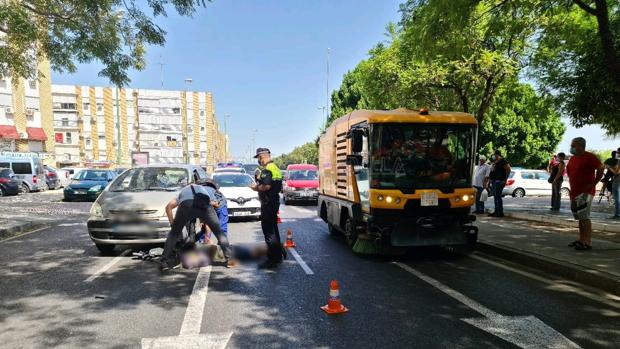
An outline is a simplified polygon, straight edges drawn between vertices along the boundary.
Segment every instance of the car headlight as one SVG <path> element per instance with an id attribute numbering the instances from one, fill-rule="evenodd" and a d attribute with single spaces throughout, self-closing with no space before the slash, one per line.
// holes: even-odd
<path id="1" fill-rule="evenodd" d="M 96 217 L 103 217 L 102 209 L 101 205 L 96 202 L 95 201 L 91 207 L 90 214 L 90 215 Z"/>
<path id="2" fill-rule="evenodd" d="M 96 185 L 92 187 L 88 190 L 93 192 L 100 191 L 104 188 L 103 187 L 102 185 Z"/>

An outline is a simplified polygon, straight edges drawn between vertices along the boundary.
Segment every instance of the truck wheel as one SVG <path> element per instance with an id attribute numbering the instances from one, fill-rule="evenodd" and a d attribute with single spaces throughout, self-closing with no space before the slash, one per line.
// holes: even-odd
<path id="1" fill-rule="evenodd" d="M 329 223 L 328 224 L 328 229 L 329 235 L 333 236 L 337 236 L 342 234 L 341 233 L 333 224 Z"/>
<path id="2" fill-rule="evenodd" d="M 104 255 L 108 256 L 113 254 L 114 252 L 115 245 L 107 244 L 96 244 L 97 249 L 99 250 L 102 255 Z"/>
<path id="3" fill-rule="evenodd" d="M 344 233 L 347 244 L 352 248 L 355 244 L 357 240 L 357 234 L 355 231 L 353 222 L 351 218 L 347 218 L 346 222 L 345 223 L 345 233 Z"/>

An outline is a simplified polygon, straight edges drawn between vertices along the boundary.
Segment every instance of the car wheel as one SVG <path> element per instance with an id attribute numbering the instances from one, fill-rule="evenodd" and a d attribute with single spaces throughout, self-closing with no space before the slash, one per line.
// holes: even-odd
<path id="1" fill-rule="evenodd" d="M 30 192 L 30 188 L 24 183 L 23 182 L 20 188 L 20 192 L 24 194 L 28 193 Z"/>
<path id="2" fill-rule="evenodd" d="M 570 194 L 570 189 L 566 188 L 561 188 L 561 195 L 564 196 L 568 197 Z"/>
<path id="3" fill-rule="evenodd" d="M 96 244 L 97 249 L 99 250 L 102 255 L 111 255 L 114 253 L 115 245 L 107 244 Z"/>
<path id="4" fill-rule="evenodd" d="M 518 189 L 515 189 L 512 195 L 514 197 L 524 197 L 525 195 L 525 190 L 521 188 L 516 188 Z"/>

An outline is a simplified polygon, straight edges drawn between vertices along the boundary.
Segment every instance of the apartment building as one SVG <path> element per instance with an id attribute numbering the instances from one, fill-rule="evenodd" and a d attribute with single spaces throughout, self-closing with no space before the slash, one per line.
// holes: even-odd
<path id="1" fill-rule="evenodd" d="M 208 92 L 172 91 L 65 85 L 51 85 L 48 78 L 44 77 L 38 81 L 12 81 L 8 79 L 0 79 L 0 151 L 36 152 L 45 162 L 59 166 L 96 166 L 105 167 L 132 165 L 132 154 L 148 154 L 149 163 L 192 163 L 210 167 L 226 158 L 228 151 L 228 137 L 221 132 L 216 116 L 212 94 Z"/>

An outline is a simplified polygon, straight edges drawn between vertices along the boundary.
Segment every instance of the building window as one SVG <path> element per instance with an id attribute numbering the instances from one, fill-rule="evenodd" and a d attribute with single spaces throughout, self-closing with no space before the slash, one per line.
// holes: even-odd
<path id="1" fill-rule="evenodd" d="M 172 113 L 175 114 L 180 114 L 180 108 L 174 107 L 176 108 L 172 108 Z"/>
<path id="2" fill-rule="evenodd" d="M 200 130 L 200 131 L 204 131 L 205 129 L 205 127 L 201 127 Z"/>
<path id="3" fill-rule="evenodd" d="M 204 110 L 200 110 L 200 116 L 204 116 L 205 114 Z"/>
<path id="4" fill-rule="evenodd" d="M 69 126 L 69 122 L 68 118 L 63 118 L 61 122 L 61 126 L 65 127 Z"/>
<path id="5" fill-rule="evenodd" d="M 88 111 L 90 107 L 90 104 L 88 103 L 83 103 L 83 110 Z"/>
<path id="6" fill-rule="evenodd" d="M 97 111 L 102 111 L 103 105 L 101 103 L 97 103 Z"/>
<path id="7" fill-rule="evenodd" d="M 99 137 L 99 140 L 104 140 L 105 139 L 105 135 L 99 135 L 98 139 Z"/>
<path id="8" fill-rule="evenodd" d="M 37 81 L 35 80 L 31 80 L 30 79 L 29 84 L 30 89 L 36 89 L 37 85 Z"/>
<path id="9" fill-rule="evenodd" d="M 72 133 L 70 132 L 66 132 L 66 143 L 68 144 L 72 144 Z"/>
<path id="10" fill-rule="evenodd" d="M 4 79 L 0 79 L 0 88 L 6 88 L 7 86 L 7 81 Z"/>
<path id="11" fill-rule="evenodd" d="M 85 145 L 90 145 L 91 142 L 89 138 L 86 138 L 85 141 Z"/>

